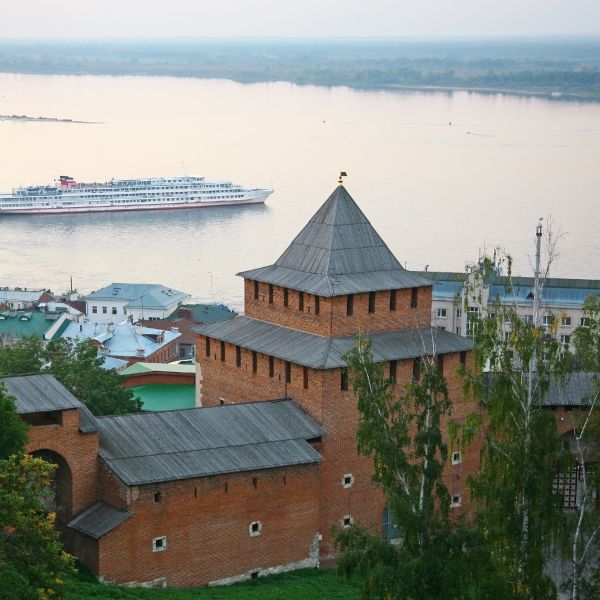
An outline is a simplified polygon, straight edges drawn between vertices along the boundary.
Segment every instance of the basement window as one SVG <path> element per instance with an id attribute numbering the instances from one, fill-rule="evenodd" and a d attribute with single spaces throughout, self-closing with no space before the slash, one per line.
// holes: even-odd
<path id="1" fill-rule="evenodd" d="M 450 507 L 452 508 L 456 508 L 461 506 L 461 495 L 455 494 L 456 495 L 452 495 L 451 500 Z"/>
<path id="2" fill-rule="evenodd" d="M 252 522 L 249 526 L 249 533 L 250 537 L 256 537 L 260 535 L 262 530 L 262 525 L 260 521 L 254 521 L 256 522 Z"/>
<path id="3" fill-rule="evenodd" d="M 345 474 L 342 479 L 342 485 L 345 489 L 349 488 L 353 485 L 354 481 L 354 478 L 352 474 Z"/>
<path id="4" fill-rule="evenodd" d="M 163 537 L 159 537 L 152 540 L 152 551 L 155 552 L 161 552 L 165 550 L 166 550 L 167 544 L 167 540 L 166 536 L 161 536 Z"/>
<path id="5" fill-rule="evenodd" d="M 353 519 L 351 515 L 345 515 L 341 520 L 341 524 L 342 528 L 348 528 L 353 523 Z"/>
<path id="6" fill-rule="evenodd" d="M 456 451 L 452 453 L 452 455 L 451 460 L 453 465 L 461 464 L 462 460 L 462 454 L 460 451 Z"/>

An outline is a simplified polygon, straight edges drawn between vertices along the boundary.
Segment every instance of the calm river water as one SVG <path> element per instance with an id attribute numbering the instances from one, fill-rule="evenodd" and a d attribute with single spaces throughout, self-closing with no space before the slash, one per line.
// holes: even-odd
<path id="1" fill-rule="evenodd" d="M 551 215 L 556 228 L 567 232 L 560 244 L 560 258 L 552 272 L 557 276 L 600 278 L 600 105 L 554 102 L 528 98 L 468 93 L 405 93 L 297 86 L 285 83 L 243 85 L 227 81 L 140 77 L 42 76 L 0 74 L 0 115 L 22 114 L 98 122 L 93 124 L 0 121 L 0 192 L 19 185 L 46 184 L 63 173 L 81 181 L 190 174 L 229 179 L 247 185 L 276 188 L 266 206 L 177 211 L 31 217 L 0 217 L 0 284 L 66 290 L 72 274 L 75 286 L 85 293 L 114 281 L 158 282 L 186 291 L 203 301 L 211 298 L 241 307 L 243 285 L 236 272 L 272 263 L 334 188 L 339 170 L 348 171 L 347 188 L 401 262 L 411 269 L 460 270 L 483 249 L 502 245 L 514 255 L 516 272 L 529 275 L 536 218 Z"/>

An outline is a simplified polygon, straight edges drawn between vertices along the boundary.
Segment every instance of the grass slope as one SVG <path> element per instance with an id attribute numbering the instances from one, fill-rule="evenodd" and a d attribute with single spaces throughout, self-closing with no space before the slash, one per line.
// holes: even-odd
<path id="1" fill-rule="evenodd" d="M 358 600 L 359 596 L 358 587 L 348 584 L 336 575 L 335 570 L 321 570 L 306 569 L 284 574 L 258 578 L 254 580 L 229 586 L 191 589 L 153 589 L 131 588 L 101 584 L 83 571 L 67 583 L 67 600 L 86 600 L 90 599 L 101 600 L 115 599 L 124 600 L 339 600 Z"/>

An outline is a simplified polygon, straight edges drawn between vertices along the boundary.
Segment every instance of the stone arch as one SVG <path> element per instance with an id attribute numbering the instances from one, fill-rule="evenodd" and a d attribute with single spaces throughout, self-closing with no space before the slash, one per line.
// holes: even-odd
<path id="1" fill-rule="evenodd" d="M 71 469 L 64 457 L 52 450 L 48 449 L 41 449 L 31 452 L 31 455 L 37 458 L 41 458 L 51 464 L 56 465 L 51 486 L 51 493 L 47 498 L 41 499 L 48 512 L 56 512 L 56 525 L 58 529 L 63 529 L 71 517 L 72 511 L 73 486 Z"/>

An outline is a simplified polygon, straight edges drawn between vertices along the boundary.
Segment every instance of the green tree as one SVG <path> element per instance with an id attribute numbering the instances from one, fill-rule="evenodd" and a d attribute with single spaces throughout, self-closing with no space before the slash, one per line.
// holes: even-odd
<path id="1" fill-rule="evenodd" d="M 573 336 L 576 349 L 576 357 L 579 365 L 582 369 L 590 371 L 600 372 L 600 294 L 592 294 L 587 297 L 583 305 L 585 325 L 578 327 L 575 331 Z"/>
<path id="2" fill-rule="evenodd" d="M 443 598 L 508 598 L 508 591 L 494 574 L 483 539 L 477 532 L 449 523 L 449 495 L 442 479 L 443 467 L 447 457 L 447 447 L 441 427 L 442 420 L 449 417 L 451 407 L 446 384 L 439 371 L 436 357 L 422 357 L 419 381 L 410 382 L 401 398 L 396 398 L 392 391 L 392 381 L 385 378 L 382 364 L 374 363 L 368 338 L 360 338 L 357 345 L 345 358 L 350 372 L 360 414 L 357 436 L 358 452 L 372 458 L 374 463 L 373 481 L 383 490 L 395 522 L 400 526 L 400 544 L 393 544 L 356 526 L 337 532 L 336 539 L 341 551 L 337 569 L 346 577 L 360 576 L 362 583 L 362 596 L 366 599 L 409 598 L 413 600 Z"/>
<path id="3" fill-rule="evenodd" d="M 54 466 L 24 453 L 27 427 L 16 414 L 14 402 L 0 384 L 0 589 L 3 600 L 41 600 L 64 597 L 63 581 L 66 575 L 73 571 L 74 561 L 62 548 L 58 534 L 53 527 L 55 515 L 46 513 L 41 498 L 49 494 Z"/>
<path id="4" fill-rule="evenodd" d="M 562 520 L 561 497 L 552 492 L 557 465 L 563 457 L 554 414 L 543 407 L 551 379 L 563 376 L 569 364 L 556 340 L 541 328 L 524 321 L 512 307 L 496 303 L 492 314 L 475 320 L 472 329 L 475 335 L 474 368 L 467 379 L 467 388 L 474 387 L 484 403 L 486 419 L 482 433 L 484 439 L 480 470 L 470 478 L 471 497 L 479 503 L 478 523 L 488 542 L 498 569 L 510 584 L 515 598 L 556 598 L 555 586 L 545 573 L 545 568 Z"/>
<path id="5" fill-rule="evenodd" d="M 16 412 L 14 399 L 7 395 L 3 384 L 0 380 L 0 459 L 5 459 L 9 456 L 22 450 L 27 440 L 27 434 L 28 426 L 19 416 Z"/>
<path id="6" fill-rule="evenodd" d="M 62 339 L 49 343 L 46 356 L 50 364 L 49 370 L 52 374 L 96 415 L 123 414 L 142 411 L 142 401 L 134 397 L 131 390 L 121 386 L 123 377 L 113 369 L 109 370 L 102 368 L 103 358 L 98 356 L 96 348 L 91 341 L 80 342 L 69 339 Z"/>
<path id="7" fill-rule="evenodd" d="M 41 340 L 37 337 L 33 335 L 22 339 L 13 344 L 0 346 L 0 375 L 13 375 L 38 372 L 44 363 L 44 349 Z"/>

